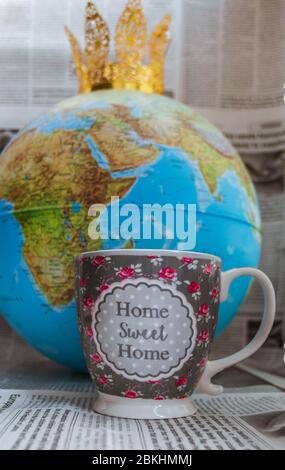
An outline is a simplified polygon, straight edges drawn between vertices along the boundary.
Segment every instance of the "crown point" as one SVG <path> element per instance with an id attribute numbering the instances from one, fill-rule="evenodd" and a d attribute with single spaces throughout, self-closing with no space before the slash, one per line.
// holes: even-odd
<path id="1" fill-rule="evenodd" d="M 87 3 L 85 25 L 85 50 L 86 64 L 88 71 L 89 80 L 92 85 L 92 90 L 97 87 L 101 87 L 105 84 L 104 71 L 106 64 L 109 51 L 110 36 L 108 27 L 104 20 L 98 11 L 94 3 L 90 1 Z"/>
<path id="2" fill-rule="evenodd" d="M 85 93 L 91 91 L 91 85 L 89 81 L 88 75 L 88 71 L 86 65 L 84 61 L 83 53 L 79 44 L 77 40 L 73 34 L 66 25 L 64 29 L 68 38 L 71 48 L 73 61 L 75 70 L 79 83 L 79 89 L 80 93 Z"/>
<path id="3" fill-rule="evenodd" d="M 98 11 L 93 1 L 88 0 L 86 7 L 85 32 L 85 54 L 81 49 L 80 45 L 69 29 L 64 27 L 70 43 L 75 70 L 80 84 L 80 92 L 88 92 L 100 88 L 119 88 L 132 89 L 150 92 L 163 92 L 163 72 L 165 55 L 170 41 L 169 32 L 170 15 L 166 15 L 162 21 L 155 27 L 150 37 L 149 46 L 150 65 L 144 65 L 147 41 L 147 25 L 140 0 L 128 0 L 125 9 L 121 15 L 116 28 L 115 43 L 115 49 L 117 57 L 117 62 L 108 61 L 110 42 L 109 28 Z"/>
<path id="4" fill-rule="evenodd" d="M 116 27 L 115 44 L 117 56 L 123 61 L 127 59 L 129 62 L 135 60 L 143 60 L 145 53 L 147 30 L 146 20 L 143 12 L 140 0 L 129 0 L 123 12 L 120 17 Z"/>

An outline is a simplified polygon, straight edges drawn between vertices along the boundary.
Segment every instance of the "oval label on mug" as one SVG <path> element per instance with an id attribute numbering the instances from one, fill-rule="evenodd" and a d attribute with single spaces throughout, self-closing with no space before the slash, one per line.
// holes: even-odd
<path id="1" fill-rule="evenodd" d="M 95 341 L 97 348 L 105 362 L 111 367 L 114 372 L 127 378 L 143 381 L 150 380 L 157 380 L 171 376 L 188 360 L 194 348 L 197 335 L 196 320 L 192 306 L 184 295 L 163 282 L 142 278 L 135 280 L 129 280 L 112 284 L 108 290 L 101 295 L 92 311 L 92 327 Z"/>

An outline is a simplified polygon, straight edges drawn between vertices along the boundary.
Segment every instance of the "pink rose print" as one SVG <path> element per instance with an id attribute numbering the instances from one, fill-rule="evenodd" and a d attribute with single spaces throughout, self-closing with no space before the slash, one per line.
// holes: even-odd
<path id="1" fill-rule="evenodd" d="M 125 279 L 130 278 L 134 275 L 134 269 L 130 267 L 126 266 L 122 268 L 121 268 L 118 274 L 121 279 Z"/>
<path id="2" fill-rule="evenodd" d="M 149 259 L 151 264 L 156 267 L 161 265 L 163 262 L 163 258 L 160 257 L 156 255 L 151 255 L 146 257 Z"/>
<path id="3" fill-rule="evenodd" d="M 136 391 L 132 390 L 129 390 L 125 392 L 124 395 L 127 398 L 134 399 L 138 398 L 138 393 Z"/>
<path id="4" fill-rule="evenodd" d="M 89 327 L 86 329 L 86 333 L 88 337 L 93 337 L 93 331 L 91 327 Z"/>
<path id="5" fill-rule="evenodd" d="M 90 297 L 86 297 L 83 301 L 84 306 L 90 308 L 92 308 L 93 307 L 95 303 L 93 298 L 89 296 Z"/>
<path id="6" fill-rule="evenodd" d="M 208 275 L 209 275 L 214 271 L 214 267 L 213 264 L 210 263 L 206 264 L 203 268 L 203 272 Z"/>
<path id="7" fill-rule="evenodd" d="M 86 287 L 87 283 L 88 282 L 84 279 L 80 279 L 80 288 L 82 288 Z"/>
<path id="8" fill-rule="evenodd" d="M 178 396 L 177 399 L 183 399 L 187 398 L 187 396 L 185 393 L 184 395 Z"/>
<path id="9" fill-rule="evenodd" d="M 161 395 L 158 395 L 154 397 L 154 400 L 164 400 L 165 398 L 165 397 Z"/>
<path id="10" fill-rule="evenodd" d="M 199 341 L 204 343 L 205 342 L 208 340 L 209 334 L 207 330 L 203 330 L 199 335 L 198 340 L 199 338 Z"/>
<path id="11" fill-rule="evenodd" d="M 105 257 L 103 256 L 97 256 L 92 260 L 92 264 L 96 266 L 100 266 L 105 264 Z"/>
<path id="12" fill-rule="evenodd" d="M 99 364 L 103 361 L 102 360 L 99 354 L 95 353 L 95 354 L 91 356 L 92 360 L 97 364 Z"/>
<path id="13" fill-rule="evenodd" d="M 108 378 L 104 375 L 100 375 L 99 378 L 99 380 L 98 378 L 100 384 L 105 385 L 109 382 Z"/>
<path id="14" fill-rule="evenodd" d="M 109 288 L 109 285 L 107 284 L 103 284 L 99 287 L 99 291 L 102 293 L 103 292 Z"/>
<path id="15" fill-rule="evenodd" d="M 207 359 L 206 358 L 202 358 L 204 359 L 201 359 L 199 363 L 197 364 L 199 368 L 203 369 L 205 368 L 207 363 Z"/>
<path id="16" fill-rule="evenodd" d="M 216 298 L 218 294 L 218 290 L 217 288 L 213 288 L 210 293 L 210 294 L 213 299 L 217 299 Z"/>
<path id="17" fill-rule="evenodd" d="M 191 293 L 196 293 L 200 291 L 200 286 L 197 282 L 193 281 L 189 284 L 188 289 L 188 291 Z"/>
<path id="18" fill-rule="evenodd" d="M 160 380 L 148 380 L 147 383 L 150 384 L 159 384 L 160 382 Z"/>
<path id="19" fill-rule="evenodd" d="M 177 388 L 178 387 L 184 386 L 186 385 L 188 380 L 187 376 L 180 376 L 176 381 L 175 383 Z"/>
<path id="20" fill-rule="evenodd" d="M 208 315 L 209 313 L 209 305 L 207 304 L 203 304 L 199 307 L 198 312 L 199 315 L 204 317 Z"/>
<path id="21" fill-rule="evenodd" d="M 160 270 L 159 276 L 164 279 L 172 280 L 175 276 L 176 275 L 176 271 L 172 268 L 168 266 Z"/>
<path id="22" fill-rule="evenodd" d="M 185 257 L 187 256 L 183 257 L 182 257 L 180 261 L 181 261 L 182 265 L 181 267 L 186 266 L 188 270 L 196 270 L 198 265 L 198 260 L 191 257 Z"/>

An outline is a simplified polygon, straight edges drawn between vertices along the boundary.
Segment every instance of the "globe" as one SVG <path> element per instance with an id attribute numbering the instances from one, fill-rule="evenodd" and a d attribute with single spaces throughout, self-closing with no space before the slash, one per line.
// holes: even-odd
<path id="1" fill-rule="evenodd" d="M 168 97 L 125 90 L 104 90 L 77 96 L 62 102 L 27 126 L 6 148 L 0 158 L 0 310 L 9 324 L 38 351 L 61 364 L 85 371 L 85 362 L 81 348 L 77 324 L 74 285 L 74 258 L 82 252 L 127 247 L 177 249 L 178 239 L 122 240 L 118 239 L 94 240 L 88 236 L 88 209 L 95 203 L 109 204 L 111 196 L 120 196 L 120 204 L 133 203 L 140 207 L 144 204 L 195 204 L 197 211 L 197 238 L 195 251 L 215 254 L 221 257 L 224 270 L 236 267 L 257 266 L 260 253 L 260 217 L 256 194 L 250 178 L 238 154 L 220 131 L 192 109 Z M 235 315 L 249 288 L 250 278 L 241 278 L 233 283 L 227 301 L 220 306 L 217 334 L 221 332 Z"/>

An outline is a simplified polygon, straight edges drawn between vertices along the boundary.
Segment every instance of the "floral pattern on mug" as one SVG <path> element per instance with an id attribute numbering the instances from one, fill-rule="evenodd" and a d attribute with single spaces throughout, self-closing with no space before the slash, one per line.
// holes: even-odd
<path id="1" fill-rule="evenodd" d="M 177 276 L 177 275 L 176 271 L 172 268 L 168 266 L 160 270 L 159 275 L 160 278 L 168 280 L 175 280 Z"/>
<path id="2" fill-rule="evenodd" d="M 129 257 L 102 256 L 98 253 L 79 260 L 78 295 L 79 310 L 85 313 L 79 316 L 79 326 L 90 373 L 98 389 L 112 395 L 119 395 L 134 400 L 138 398 L 151 398 L 158 401 L 173 398 L 182 399 L 189 396 L 199 381 L 206 366 L 210 343 L 214 336 L 219 298 L 220 287 L 219 282 L 220 268 L 210 259 L 200 259 L 188 256 L 171 257 L 151 255 L 142 257 L 136 256 L 137 262 L 129 263 Z M 91 313 L 97 300 L 104 297 L 112 287 L 113 283 L 129 280 L 136 280 L 142 277 L 151 280 L 155 280 L 172 288 L 182 292 L 193 308 L 197 322 L 196 352 L 199 348 L 198 358 L 195 350 L 190 354 L 185 365 L 174 374 L 167 378 L 153 378 L 144 382 L 126 378 L 115 372 L 110 367 L 102 358 L 93 338 L 93 332 L 91 326 Z"/>
<path id="3" fill-rule="evenodd" d="M 186 394 L 182 394 L 184 395 L 177 396 L 176 399 L 180 400 L 188 398 L 188 395 Z"/>
<path id="4" fill-rule="evenodd" d="M 209 321 L 210 317 L 210 308 L 209 304 L 203 304 L 199 306 L 198 313 L 198 321 L 201 321 L 203 319 L 207 322 Z"/>
<path id="5" fill-rule="evenodd" d="M 201 266 L 202 269 L 204 274 L 208 275 L 212 275 L 214 272 L 216 268 L 216 265 L 215 264 L 210 262 L 210 263 L 205 264 Z"/>
<path id="6" fill-rule="evenodd" d="M 115 268 L 115 271 L 118 277 L 123 280 L 126 279 L 132 278 L 136 275 L 142 274 L 141 273 L 141 264 L 137 264 L 137 265 L 124 266 L 120 268 Z"/>
<path id="7" fill-rule="evenodd" d="M 202 330 L 198 337 L 198 346 L 204 345 L 204 346 L 209 344 L 209 334 L 208 330 Z"/>
<path id="8" fill-rule="evenodd" d="M 210 295 L 214 303 L 217 303 L 218 301 L 218 297 L 219 291 L 217 287 L 212 287 L 214 288 L 210 291 Z"/>
<path id="9" fill-rule="evenodd" d="M 203 358 L 198 362 L 197 366 L 201 369 L 205 369 L 207 362 L 207 357 L 204 358 Z"/>
<path id="10" fill-rule="evenodd" d="M 101 284 L 98 289 L 100 293 L 101 293 L 107 290 L 108 288 L 109 290 L 109 285 L 107 284 Z"/>
<path id="11" fill-rule="evenodd" d="M 106 260 L 104 256 L 95 256 L 95 257 L 92 261 L 91 263 L 96 266 L 101 266 L 105 264 L 106 262 Z"/>
<path id="12" fill-rule="evenodd" d="M 100 355 L 98 353 L 94 353 L 91 357 L 92 361 L 96 364 L 98 365 L 98 364 L 102 363 L 102 359 Z"/>
<path id="13" fill-rule="evenodd" d="M 93 297 L 89 296 L 87 297 L 83 300 L 83 302 L 84 306 L 91 309 L 95 305 L 95 301 L 94 301 Z"/>
<path id="14" fill-rule="evenodd" d="M 197 270 L 198 262 L 198 261 L 199 260 L 188 257 L 182 257 L 181 261 L 183 265 L 182 267 L 187 267 L 188 270 Z"/>
<path id="15" fill-rule="evenodd" d="M 121 394 L 126 398 L 135 399 L 136 399 L 142 396 L 142 393 L 140 391 L 134 390 L 126 390 L 126 391 Z"/>
<path id="16" fill-rule="evenodd" d="M 125 266 L 118 270 L 118 275 L 121 279 L 132 278 L 134 275 L 134 269 L 128 266 Z"/>
<path id="17" fill-rule="evenodd" d="M 151 261 L 149 262 L 154 265 L 156 268 L 156 266 L 160 266 L 162 264 L 163 260 L 164 259 L 158 256 L 148 256 L 147 259 Z"/>
<path id="18" fill-rule="evenodd" d="M 192 281 L 190 282 L 186 280 L 185 283 L 188 284 L 188 288 L 187 289 L 188 291 L 191 295 L 194 300 L 198 300 L 201 296 L 201 288 L 200 283 L 196 282 L 197 281 Z"/>
<path id="19" fill-rule="evenodd" d="M 113 380 L 112 375 L 108 375 L 102 374 L 97 377 L 100 384 L 104 386 L 108 385 L 113 383 Z"/>
<path id="20" fill-rule="evenodd" d="M 154 398 L 154 400 L 164 400 L 167 398 L 165 396 L 161 395 L 156 395 Z"/>
<path id="21" fill-rule="evenodd" d="M 87 283 L 88 282 L 84 279 L 80 279 L 80 288 L 84 289 L 86 287 Z"/>
<path id="22" fill-rule="evenodd" d="M 93 331 L 91 327 L 88 327 L 86 330 L 86 335 L 90 338 L 94 337 L 93 336 Z"/>
<path id="23" fill-rule="evenodd" d="M 188 381 L 188 377 L 186 376 L 174 376 L 175 380 L 175 385 L 180 392 L 184 387 L 186 387 Z"/>

